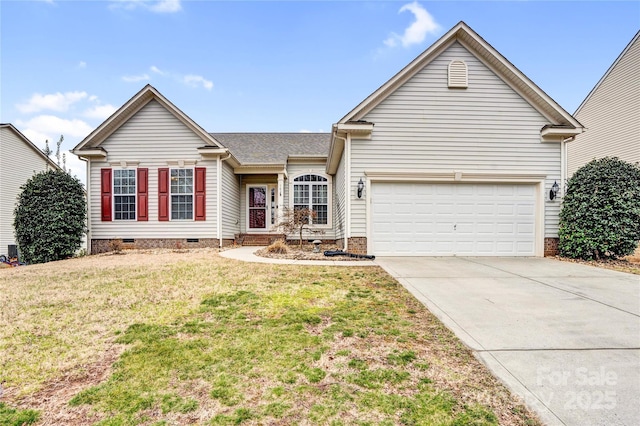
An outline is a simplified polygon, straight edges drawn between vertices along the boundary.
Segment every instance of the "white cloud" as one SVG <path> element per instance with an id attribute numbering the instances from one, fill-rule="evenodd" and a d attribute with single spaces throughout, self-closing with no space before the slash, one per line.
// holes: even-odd
<path id="1" fill-rule="evenodd" d="M 77 177 L 82 183 L 86 185 L 86 163 L 80 159 L 75 155 L 69 151 L 63 151 L 65 155 L 66 168 L 69 174 Z M 62 164 L 62 158 L 61 160 L 61 166 Z M 53 160 L 56 161 L 56 159 Z"/>
<path id="2" fill-rule="evenodd" d="M 398 13 L 409 11 L 414 14 L 415 20 L 405 30 L 402 36 L 392 32 L 390 37 L 385 40 L 384 44 L 389 47 L 395 47 L 400 43 L 404 47 L 408 47 L 414 44 L 419 44 L 423 42 L 428 34 L 435 34 L 440 28 L 440 26 L 426 9 L 420 5 L 416 0 L 401 7 Z"/>
<path id="3" fill-rule="evenodd" d="M 197 87 L 200 85 L 208 90 L 212 90 L 213 86 L 213 82 L 206 80 L 203 76 L 189 74 L 184 76 L 183 79 L 184 84 L 193 87 Z"/>
<path id="4" fill-rule="evenodd" d="M 17 120 L 16 125 L 28 138 L 39 146 L 47 139 L 51 142 L 53 140 L 57 141 L 61 134 L 66 138 L 83 138 L 89 134 L 93 129 L 89 124 L 79 119 L 65 119 L 51 115 L 39 115 L 27 121 Z"/>
<path id="5" fill-rule="evenodd" d="M 153 72 L 160 75 L 166 75 L 167 73 L 161 70 L 157 67 L 155 66 L 151 66 L 150 69 Z"/>
<path id="6" fill-rule="evenodd" d="M 181 0 L 159 0 L 155 1 L 147 0 L 112 0 L 109 9 L 116 9 L 133 10 L 139 8 L 145 9 L 155 13 L 173 13 L 182 11 Z"/>
<path id="7" fill-rule="evenodd" d="M 181 0 L 161 0 L 156 3 L 150 6 L 149 9 L 154 12 L 161 13 L 173 13 L 177 12 L 181 10 Z"/>
<path id="8" fill-rule="evenodd" d="M 117 108 L 110 104 L 103 105 L 97 105 L 93 107 L 86 110 L 82 115 L 86 117 L 95 119 L 104 120 L 110 116 L 115 112 Z"/>
<path id="9" fill-rule="evenodd" d="M 124 76 L 123 75 L 122 80 L 129 83 L 143 81 L 151 79 L 149 75 L 145 73 L 146 74 L 128 76 Z"/>
<path id="10" fill-rule="evenodd" d="M 84 61 L 80 61 L 78 64 L 78 68 L 79 68 L 83 69 L 87 67 L 87 63 Z"/>
<path id="11" fill-rule="evenodd" d="M 37 93 L 33 94 L 27 103 L 15 105 L 18 110 L 24 113 L 32 113 L 44 110 L 50 110 L 60 112 L 67 111 L 71 105 L 87 97 L 87 93 L 83 91 L 76 91 L 72 92 L 49 94 L 44 95 Z"/>

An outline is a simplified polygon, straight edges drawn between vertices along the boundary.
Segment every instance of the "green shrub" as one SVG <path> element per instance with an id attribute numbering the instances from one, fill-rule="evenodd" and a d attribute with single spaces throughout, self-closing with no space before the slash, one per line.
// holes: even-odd
<path id="1" fill-rule="evenodd" d="M 28 263 L 42 263 L 71 257 L 80 248 L 85 230 L 86 210 L 86 205 L 83 187 L 78 179 L 61 170 L 49 170 L 35 175 L 22 186 L 14 214 L 14 227 L 17 244 L 19 248 L 22 260 Z"/>
<path id="2" fill-rule="evenodd" d="M 616 158 L 604 158 L 592 161 L 578 170 L 568 182 L 560 216 L 559 239 L 559 251 L 562 256 L 585 259 L 618 258 L 632 253 L 640 240 L 640 167 Z"/>

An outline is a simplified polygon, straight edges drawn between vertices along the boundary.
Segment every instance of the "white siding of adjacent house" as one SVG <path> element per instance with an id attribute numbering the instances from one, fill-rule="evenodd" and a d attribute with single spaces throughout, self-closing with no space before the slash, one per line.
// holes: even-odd
<path id="1" fill-rule="evenodd" d="M 586 127 L 585 133 L 577 136 L 576 140 L 567 145 L 568 161 L 568 176 L 570 177 L 576 170 L 595 158 L 616 157 L 632 163 L 640 162 L 640 37 L 636 37 L 632 43 L 586 100 L 574 116 Z"/>
<path id="2" fill-rule="evenodd" d="M 232 167 L 223 161 L 222 174 L 222 237 L 226 239 L 231 239 L 235 237 L 235 234 L 240 233 L 240 192 L 239 177 L 234 174 Z"/>
<path id="3" fill-rule="evenodd" d="M 151 101 L 132 117 L 100 145 L 109 153 L 106 161 L 91 160 L 90 183 L 91 209 L 90 234 L 92 239 L 133 238 L 169 239 L 174 238 L 218 238 L 216 225 L 217 207 L 217 159 L 203 161 L 196 149 L 205 145 L 204 141 L 156 101 Z M 185 168 L 206 167 L 206 221 L 158 221 L 158 168 L 179 168 L 170 164 L 182 160 L 186 162 Z M 100 168 L 118 169 L 121 161 L 132 163 L 126 167 L 136 168 L 133 163 L 138 162 L 138 167 L 149 169 L 148 186 L 149 202 L 148 209 L 149 221 L 129 221 L 115 220 L 108 222 L 101 221 L 100 191 Z M 195 165 L 188 163 L 196 161 Z"/>
<path id="4" fill-rule="evenodd" d="M 458 43 L 454 43 L 441 54 L 362 118 L 375 124 L 371 140 L 352 140 L 351 149 L 352 166 L 348 188 L 354 188 L 360 178 L 366 179 L 366 174 L 378 171 L 411 172 L 477 172 L 515 174 L 527 172 L 546 175 L 545 186 L 547 192 L 555 180 L 560 180 L 560 145 L 556 143 L 541 143 L 539 130 L 550 122 L 478 59 Z M 366 236 L 366 196 L 359 200 L 351 190 L 351 237 Z M 468 89 L 449 89 L 447 79 L 449 62 L 457 59 L 464 60 L 468 67 Z M 557 225 L 560 202 L 544 200 L 545 219 L 544 234 L 548 237 L 557 237 Z"/>
<path id="5" fill-rule="evenodd" d="M 0 254 L 7 254 L 8 246 L 15 244 L 13 222 L 14 218 L 13 213 L 21 186 L 35 174 L 47 170 L 47 160 L 39 154 L 9 127 L 1 127 L 0 132 Z"/>

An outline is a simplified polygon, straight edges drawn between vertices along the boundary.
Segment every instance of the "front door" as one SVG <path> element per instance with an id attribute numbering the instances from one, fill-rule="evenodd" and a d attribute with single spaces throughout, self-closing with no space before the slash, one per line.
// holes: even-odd
<path id="1" fill-rule="evenodd" d="M 248 201 L 247 205 L 248 231 L 254 232 L 257 231 L 263 231 L 268 232 L 276 229 L 277 225 L 277 185 L 252 185 L 247 188 Z"/>

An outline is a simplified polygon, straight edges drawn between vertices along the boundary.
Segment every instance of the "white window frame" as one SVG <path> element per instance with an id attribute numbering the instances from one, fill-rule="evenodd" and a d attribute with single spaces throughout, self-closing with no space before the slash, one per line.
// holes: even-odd
<path id="1" fill-rule="evenodd" d="M 181 222 L 194 221 L 195 213 L 195 168 L 179 168 L 169 168 L 169 217 L 170 221 L 177 221 Z M 190 170 L 191 172 L 192 183 L 191 188 L 191 193 L 173 193 L 172 188 L 172 173 L 174 170 L 179 171 L 184 170 L 182 171 Z M 173 218 L 173 195 L 177 196 L 186 195 L 191 195 L 191 218 Z"/>
<path id="2" fill-rule="evenodd" d="M 112 216 L 114 221 L 136 221 L 138 217 L 138 208 L 137 204 L 138 200 L 138 182 L 137 169 L 133 168 L 116 168 L 111 170 L 113 174 L 111 183 L 112 187 Z M 116 172 L 124 172 L 133 172 L 134 186 L 134 192 L 131 194 L 116 194 Z M 116 217 L 116 197 L 125 197 L 133 197 L 134 217 L 125 219 Z"/>
<path id="3" fill-rule="evenodd" d="M 294 208 L 294 199 L 295 195 L 294 190 L 294 185 L 305 184 L 313 185 L 314 184 L 327 184 L 327 224 L 319 224 L 311 223 L 311 226 L 318 229 L 332 229 L 333 211 L 332 176 L 326 174 L 321 172 L 307 171 L 305 172 L 297 173 L 290 178 L 289 191 L 289 207 L 292 211 Z M 326 179 L 326 181 L 320 182 L 315 182 L 311 181 L 305 182 L 296 182 L 295 179 L 307 175 L 314 175 L 322 177 Z M 311 206 L 313 197 L 312 189 L 310 186 L 309 191 L 309 202 Z"/>

